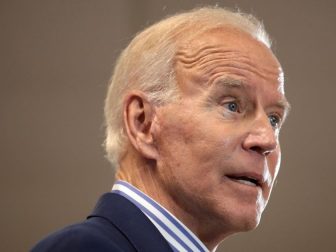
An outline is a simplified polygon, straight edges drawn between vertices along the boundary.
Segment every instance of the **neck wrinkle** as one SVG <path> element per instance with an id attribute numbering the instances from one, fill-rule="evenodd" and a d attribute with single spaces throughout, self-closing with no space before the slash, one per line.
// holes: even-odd
<path id="1" fill-rule="evenodd" d="M 165 208 L 180 221 L 200 239 L 209 251 L 214 251 L 220 242 L 220 240 L 216 239 L 209 239 L 209 235 L 204 236 L 203 233 L 208 233 L 209 229 L 205 227 L 206 223 L 199 223 L 199 220 L 186 211 L 172 198 L 170 196 L 169 192 L 165 190 L 163 185 L 158 180 L 158 176 L 156 174 L 157 170 L 156 166 L 149 162 L 147 163 L 139 161 L 137 159 L 126 157 L 129 155 L 126 155 L 116 173 L 115 180 L 124 180 L 137 188 L 157 202 Z M 203 231 L 207 230 L 207 232 Z"/>

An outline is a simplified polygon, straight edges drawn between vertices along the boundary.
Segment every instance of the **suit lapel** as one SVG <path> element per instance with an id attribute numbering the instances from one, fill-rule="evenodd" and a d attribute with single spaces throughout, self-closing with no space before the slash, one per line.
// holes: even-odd
<path id="1" fill-rule="evenodd" d="M 138 252 L 149 252 L 153 251 L 171 252 L 172 250 L 168 243 L 146 216 L 131 202 L 122 196 L 114 193 L 106 193 L 99 200 L 92 214 L 88 218 L 95 216 L 99 216 L 107 219 L 123 233 L 135 248 Z"/>

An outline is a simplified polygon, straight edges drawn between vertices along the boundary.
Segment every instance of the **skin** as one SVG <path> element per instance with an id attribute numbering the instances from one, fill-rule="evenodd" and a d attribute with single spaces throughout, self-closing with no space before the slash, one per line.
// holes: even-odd
<path id="1" fill-rule="evenodd" d="M 211 251 L 215 247 L 230 234 L 253 229 L 258 225 L 262 213 L 269 199 L 272 188 L 280 166 L 280 157 L 279 132 L 289 107 L 283 92 L 283 74 L 280 64 L 270 50 L 263 44 L 245 33 L 232 28 L 209 31 L 198 39 L 181 42 L 175 60 L 177 82 L 180 90 L 180 99 L 163 106 L 156 107 L 149 102 L 145 94 L 138 91 L 130 91 L 124 100 L 124 122 L 129 141 L 127 152 L 122 160 L 116 178 L 128 181 L 160 203 L 194 232 Z M 241 176 L 249 176 L 259 181 L 256 185 L 244 184 L 236 179 Z"/>

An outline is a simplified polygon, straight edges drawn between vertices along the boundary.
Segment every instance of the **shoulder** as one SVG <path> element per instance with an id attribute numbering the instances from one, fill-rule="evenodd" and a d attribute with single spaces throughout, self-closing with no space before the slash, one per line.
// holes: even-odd
<path id="1" fill-rule="evenodd" d="M 81 223 L 69 226 L 54 233 L 48 236 L 35 245 L 35 247 L 30 251 L 35 252 L 52 252 L 71 251 L 75 252 L 77 251 L 86 252 L 93 251 L 97 252 L 112 251 L 134 251 L 134 247 L 129 242 L 127 238 L 107 220 L 103 218 L 95 217 L 97 218 L 92 218 Z"/>

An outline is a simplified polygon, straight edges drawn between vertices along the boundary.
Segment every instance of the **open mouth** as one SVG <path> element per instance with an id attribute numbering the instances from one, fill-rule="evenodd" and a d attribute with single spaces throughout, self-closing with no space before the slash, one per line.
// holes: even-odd
<path id="1" fill-rule="evenodd" d="M 261 185 L 258 180 L 259 179 L 248 176 L 236 176 L 228 175 L 227 177 L 239 183 L 251 186 L 261 186 Z"/>

